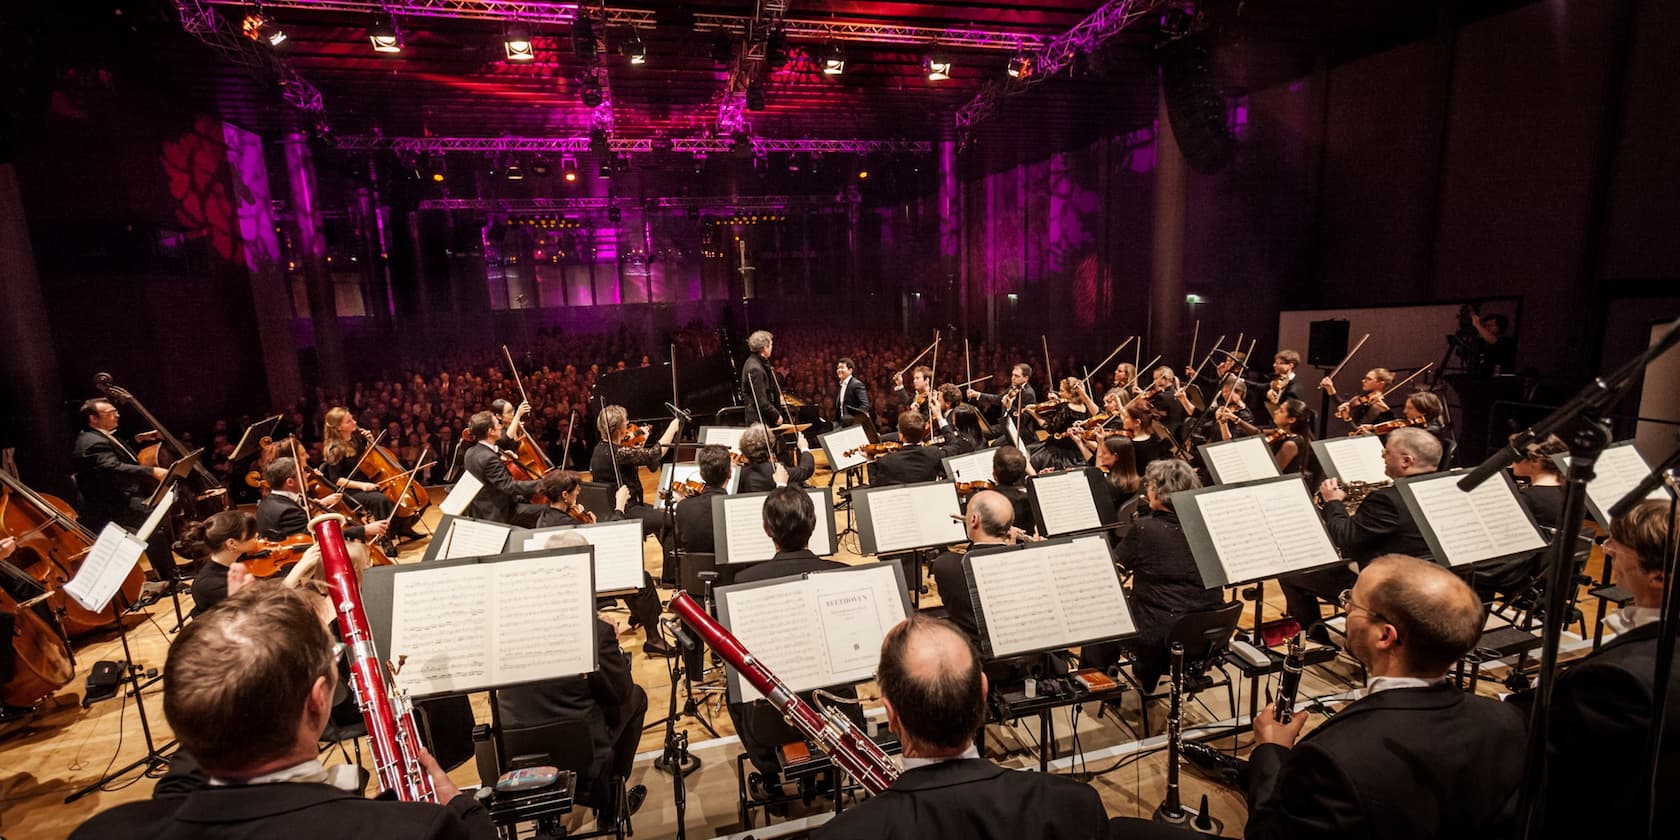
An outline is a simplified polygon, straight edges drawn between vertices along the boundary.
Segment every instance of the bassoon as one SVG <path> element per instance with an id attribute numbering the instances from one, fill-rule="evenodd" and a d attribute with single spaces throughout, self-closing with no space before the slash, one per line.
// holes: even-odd
<path id="1" fill-rule="evenodd" d="M 733 668 L 768 700 L 794 728 L 824 751 L 835 765 L 854 778 L 872 794 L 879 794 L 890 786 L 899 773 L 891 758 L 844 714 L 834 709 L 817 710 L 804 702 L 750 652 L 732 633 L 722 626 L 685 592 L 678 592 L 668 606 Z"/>

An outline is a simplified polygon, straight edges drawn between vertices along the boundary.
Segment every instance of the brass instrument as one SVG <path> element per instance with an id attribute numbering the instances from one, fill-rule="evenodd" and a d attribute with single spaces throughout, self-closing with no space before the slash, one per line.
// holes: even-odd
<path id="1" fill-rule="evenodd" d="M 1358 508 L 1368 496 L 1392 484 L 1391 479 L 1378 482 L 1349 481 L 1340 483 L 1346 494 L 1343 503 L 1350 517 L 1356 513 Z M 1322 509 L 1324 502 L 1319 493 L 1315 491 L 1314 496 L 1314 503 Z"/>

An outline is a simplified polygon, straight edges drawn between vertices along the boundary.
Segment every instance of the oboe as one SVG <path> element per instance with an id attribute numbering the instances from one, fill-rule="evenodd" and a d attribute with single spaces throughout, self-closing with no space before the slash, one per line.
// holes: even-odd
<path id="1" fill-rule="evenodd" d="M 1292 717 L 1303 669 L 1303 646 L 1300 633 L 1290 639 L 1286 656 L 1283 662 L 1278 694 L 1275 703 L 1275 716 L 1279 723 L 1288 724 Z"/>
<path id="2" fill-rule="evenodd" d="M 820 712 L 805 703 L 742 645 L 741 641 L 712 618 L 686 592 L 678 592 L 668 606 L 782 714 L 789 724 L 827 753 L 835 765 L 854 778 L 872 794 L 879 794 L 890 786 L 899 772 L 892 759 L 848 718 L 837 710 L 825 709 Z"/>
<path id="3" fill-rule="evenodd" d="M 398 691 L 389 683 L 386 665 L 378 656 L 363 607 L 356 575 L 342 535 L 343 515 L 324 513 L 309 522 L 321 552 L 322 563 L 343 639 L 350 653 L 351 683 L 366 725 L 381 790 L 394 792 L 400 800 L 437 802 L 437 794 L 431 779 L 420 762 L 421 746 L 407 693 Z"/>

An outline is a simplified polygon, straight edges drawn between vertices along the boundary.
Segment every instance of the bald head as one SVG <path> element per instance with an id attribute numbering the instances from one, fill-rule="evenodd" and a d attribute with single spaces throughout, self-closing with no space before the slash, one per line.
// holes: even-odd
<path id="1" fill-rule="evenodd" d="M 1412 673 L 1441 675 L 1476 644 L 1484 627 L 1484 611 L 1482 603 L 1468 584 L 1442 565 L 1409 556 L 1392 554 L 1378 557 L 1360 574 L 1360 592 L 1369 609 L 1380 615 L 1399 631 L 1401 657 Z"/>
<path id="2" fill-rule="evenodd" d="M 952 754 L 969 748 L 984 718 L 984 688 L 980 658 L 969 639 L 951 623 L 915 613 L 889 630 L 883 641 L 877 679 L 884 700 L 890 705 L 903 741 L 920 753 Z"/>
<path id="3" fill-rule="evenodd" d="M 999 492 L 987 490 L 977 493 L 969 500 L 967 511 L 971 520 L 969 534 L 971 538 L 987 537 L 1000 539 L 1007 537 L 1013 524 L 1015 511 L 1012 502 Z"/>

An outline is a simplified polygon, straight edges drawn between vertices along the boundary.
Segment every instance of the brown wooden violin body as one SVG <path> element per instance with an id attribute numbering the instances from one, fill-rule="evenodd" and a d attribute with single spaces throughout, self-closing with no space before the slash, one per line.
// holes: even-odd
<path id="1" fill-rule="evenodd" d="M 110 609 L 97 613 L 84 608 L 62 593 L 62 587 L 75 576 L 97 536 L 79 524 L 70 505 L 58 497 L 34 491 L 0 470 L 0 536 L 17 537 L 18 547 L 8 562 L 25 572 L 50 594 L 49 600 L 55 612 L 62 611 L 64 628 L 69 636 L 76 637 L 111 627 L 113 619 Z M 138 564 L 129 571 L 119 591 L 127 604 L 135 603 L 141 596 L 144 575 Z"/>
<path id="2" fill-rule="evenodd" d="M 571 508 L 567 511 L 567 515 L 579 524 L 586 525 L 595 524 L 597 520 L 596 515 L 586 509 L 580 504 L 573 504 Z"/>
<path id="3" fill-rule="evenodd" d="M 241 557 L 240 561 L 251 574 L 258 578 L 268 578 L 284 574 L 297 563 L 314 543 L 310 533 L 299 533 L 277 540 L 260 540 L 257 549 Z"/>
<path id="4" fill-rule="evenodd" d="M 960 496 L 966 496 L 983 491 L 994 489 L 995 487 L 994 483 L 989 480 L 974 480 L 976 481 L 958 482 L 954 483 Z"/>
<path id="5" fill-rule="evenodd" d="M 872 459 L 903 448 L 904 444 L 900 442 L 886 441 L 885 442 L 869 443 L 842 453 L 848 457 L 860 454 Z"/>
<path id="6" fill-rule="evenodd" d="M 1421 417 L 1415 420 L 1400 418 L 1355 430 L 1349 436 L 1368 434 L 1383 435 L 1401 428 L 1412 426 L 1422 427 L 1427 425 L 1427 420 Z"/>

